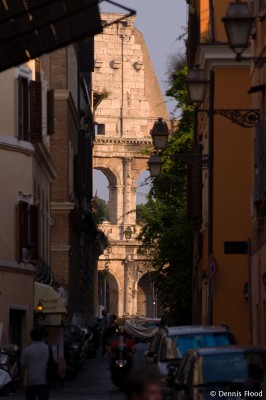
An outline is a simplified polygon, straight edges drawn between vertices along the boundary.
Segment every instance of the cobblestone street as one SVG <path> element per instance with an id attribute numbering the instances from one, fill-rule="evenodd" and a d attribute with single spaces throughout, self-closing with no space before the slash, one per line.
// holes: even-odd
<path id="1" fill-rule="evenodd" d="M 108 366 L 108 356 L 97 355 L 96 359 L 90 359 L 87 366 L 81 371 L 75 380 L 66 382 L 64 387 L 62 388 L 55 385 L 50 396 L 50 400 L 104 400 L 114 399 L 119 400 L 123 400 L 125 397 L 112 383 L 110 379 L 110 374 Z M 146 349 L 146 345 L 138 345 L 136 348 L 136 353 L 134 356 L 134 368 L 139 367 L 144 365 L 144 359 L 143 355 Z M 24 396 L 20 393 L 13 397 L 14 400 L 23 400 Z"/>

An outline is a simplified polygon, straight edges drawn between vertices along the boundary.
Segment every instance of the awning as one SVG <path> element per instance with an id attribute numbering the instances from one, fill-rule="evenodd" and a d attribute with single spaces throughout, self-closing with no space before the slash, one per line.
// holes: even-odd
<path id="1" fill-rule="evenodd" d="M 102 27 L 98 3 L 96 0 L 11 0 L 0 0 L 0 71 L 18 65 L 47 53 L 68 45 L 73 42 L 91 35 L 102 32 Z"/>
<path id="2" fill-rule="evenodd" d="M 67 312 L 66 308 L 62 299 L 60 296 L 51 286 L 40 283 L 35 282 L 34 285 L 34 310 L 38 310 L 37 309 L 39 302 L 41 303 L 43 307 L 43 311 L 41 311 L 45 314 L 66 314 Z"/>
<path id="3" fill-rule="evenodd" d="M 31 59 L 33 59 L 79 40 L 102 32 L 103 28 L 100 16 L 99 3 L 106 1 L 108 3 L 120 7 L 127 11 L 127 14 L 122 16 L 111 23 L 112 24 L 135 14 L 135 11 L 116 3 L 111 0 L 0 0 L 0 72 L 4 70 L 24 63 Z"/>
<path id="4" fill-rule="evenodd" d="M 125 329 L 129 335 L 130 334 L 133 338 L 145 339 L 153 337 L 158 331 L 159 329 L 158 325 L 160 320 L 158 319 L 151 319 L 147 318 L 139 319 L 135 318 L 137 319 L 129 319 L 125 321 Z"/>

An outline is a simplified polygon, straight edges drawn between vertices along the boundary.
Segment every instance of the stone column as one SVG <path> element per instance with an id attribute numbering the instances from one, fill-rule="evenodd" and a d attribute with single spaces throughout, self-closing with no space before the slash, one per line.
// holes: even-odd
<path id="1" fill-rule="evenodd" d="M 116 187 L 117 193 L 117 221 L 116 223 L 120 225 L 123 224 L 123 218 L 124 208 L 123 204 L 124 192 L 124 186 L 118 186 Z"/>

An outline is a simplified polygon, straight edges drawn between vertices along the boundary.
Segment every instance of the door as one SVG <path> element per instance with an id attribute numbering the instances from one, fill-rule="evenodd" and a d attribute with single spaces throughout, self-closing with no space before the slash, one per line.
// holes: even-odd
<path id="1" fill-rule="evenodd" d="M 10 309 L 9 316 L 9 330 L 10 342 L 11 344 L 15 344 L 19 346 L 19 348 L 22 348 L 25 336 L 26 310 Z"/>

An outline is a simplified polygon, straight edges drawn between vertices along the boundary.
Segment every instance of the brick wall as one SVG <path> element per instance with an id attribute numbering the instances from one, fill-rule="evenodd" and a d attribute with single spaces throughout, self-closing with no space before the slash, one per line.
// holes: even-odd
<path id="1" fill-rule="evenodd" d="M 67 100 L 55 100 L 55 134 L 51 136 L 50 149 L 52 157 L 59 171 L 59 175 L 57 179 L 54 183 L 52 187 L 52 202 L 63 202 L 68 201 L 69 197 L 69 162 L 68 164 L 69 156 L 69 145 L 68 122 L 68 104 Z"/>

